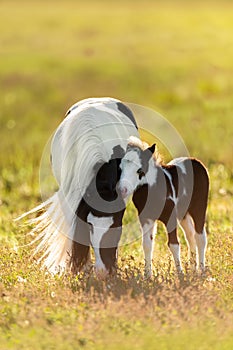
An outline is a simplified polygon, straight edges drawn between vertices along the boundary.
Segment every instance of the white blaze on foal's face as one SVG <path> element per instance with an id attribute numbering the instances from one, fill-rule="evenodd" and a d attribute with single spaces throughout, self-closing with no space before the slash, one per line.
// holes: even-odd
<path id="1" fill-rule="evenodd" d="M 125 198 L 133 193 L 136 188 L 141 184 L 143 184 L 143 177 L 145 176 L 140 177 L 140 173 L 142 170 L 142 164 L 139 153 L 136 149 L 127 152 L 123 158 L 120 165 L 121 171 L 121 175 L 119 185 L 120 190 L 123 197 L 124 198 Z"/>
<path id="2" fill-rule="evenodd" d="M 123 158 L 121 162 L 120 167 L 122 171 L 119 184 L 119 188 L 124 199 L 130 195 L 135 191 L 138 186 L 141 186 L 147 183 L 151 185 L 155 182 L 155 172 L 154 161 L 152 156 L 155 150 L 155 144 L 151 145 L 153 146 L 147 148 L 147 149 L 143 150 L 137 147 L 132 147 L 134 148 L 128 150 Z"/>

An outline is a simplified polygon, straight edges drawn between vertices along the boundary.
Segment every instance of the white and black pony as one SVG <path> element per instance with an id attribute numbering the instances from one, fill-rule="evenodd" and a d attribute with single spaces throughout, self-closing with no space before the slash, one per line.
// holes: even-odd
<path id="1" fill-rule="evenodd" d="M 34 253 L 42 253 L 43 265 L 52 273 L 71 271 L 76 273 L 89 262 L 90 252 L 90 246 L 93 246 L 95 254 L 95 265 L 97 274 L 110 273 L 115 269 L 117 260 L 117 248 L 122 230 L 122 220 L 125 208 L 124 202 L 117 192 L 116 187 L 119 180 L 121 171 L 119 165 L 126 149 L 128 139 L 130 135 L 138 136 L 136 121 L 130 109 L 120 101 L 110 98 L 89 98 L 81 101 L 72 106 L 68 111 L 65 118 L 57 129 L 53 137 L 51 147 L 51 161 L 53 173 L 59 186 L 58 191 L 49 199 L 27 213 L 23 214 L 21 218 L 29 214 L 36 213 L 37 217 L 29 221 L 34 225 L 33 232 L 36 236 L 37 246 Z"/>
<path id="2" fill-rule="evenodd" d="M 172 253 L 176 267 L 178 272 L 182 272 L 179 242 L 177 236 L 177 222 L 179 222 L 185 234 L 185 237 L 189 247 L 189 256 L 192 262 L 197 252 L 196 264 L 201 271 L 205 271 L 205 254 L 207 243 L 206 231 L 204 226 L 207 206 L 209 186 L 209 179 L 207 171 L 203 164 L 199 160 L 192 158 L 177 158 L 166 165 L 162 164 L 158 155 L 155 151 L 155 144 L 150 147 L 137 138 L 131 137 L 127 148 L 126 153 L 121 162 L 120 166 L 122 171 L 119 186 L 122 196 L 126 198 L 133 193 L 133 202 L 138 211 L 143 237 L 143 246 L 145 258 L 145 275 L 150 277 L 152 272 L 153 241 L 156 231 L 155 220 L 160 220 L 165 224 L 168 234 L 168 245 Z"/>

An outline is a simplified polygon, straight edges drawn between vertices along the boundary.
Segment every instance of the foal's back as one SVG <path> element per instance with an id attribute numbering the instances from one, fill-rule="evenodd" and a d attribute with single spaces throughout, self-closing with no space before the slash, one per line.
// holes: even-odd
<path id="1" fill-rule="evenodd" d="M 205 220 L 208 197 L 209 187 L 209 178 L 207 170 L 203 164 L 198 160 L 194 158 L 176 158 L 167 165 L 163 166 L 163 170 L 169 175 L 173 186 L 174 195 L 176 203 L 177 209 L 177 215 L 179 220 L 182 220 L 188 212 L 191 215 L 194 221 L 196 232 L 202 232 Z"/>

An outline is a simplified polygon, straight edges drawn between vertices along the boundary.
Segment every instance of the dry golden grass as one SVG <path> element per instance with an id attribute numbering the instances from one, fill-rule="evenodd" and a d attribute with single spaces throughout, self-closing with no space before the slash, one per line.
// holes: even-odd
<path id="1" fill-rule="evenodd" d="M 232 322 L 233 304 L 233 255 L 232 198 L 233 194 L 232 151 L 233 130 L 232 125 L 232 73 L 233 51 L 232 38 L 233 20 L 232 1 L 117 1 L 31 1 L 1 0 L 0 47 L 1 54 L 0 77 L 0 244 L 0 350 L 17 349 L 24 350 L 39 349 L 74 350 L 82 348 L 91 349 L 151 349 L 227 350 L 233 348 Z M 143 258 L 140 240 L 120 248 L 118 276 L 102 281 L 97 281 L 92 273 L 78 276 L 53 277 L 41 270 L 35 260 L 31 260 L 32 246 L 19 247 L 31 240 L 27 237 L 30 227 L 21 227 L 12 220 L 41 201 L 38 177 L 40 160 L 45 143 L 62 119 L 65 112 L 71 104 L 85 97 L 110 95 L 125 101 L 147 105 L 161 112 L 183 137 L 191 155 L 200 158 L 210 168 L 211 188 L 208 212 L 209 244 L 207 254 L 208 273 L 202 277 L 191 273 L 186 266 L 187 256 L 182 235 L 182 257 L 185 263 L 185 274 L 183 278 L 175 276 L 163 229 L 160 225 L 154 255 L 154 276 L 151 281 L 143 280 Z M 134 223 L 135 213 L 130 206 L 124 223 L 132 223 L 124 233 L 125 238 L 139 236 L 138 225 Z"/>

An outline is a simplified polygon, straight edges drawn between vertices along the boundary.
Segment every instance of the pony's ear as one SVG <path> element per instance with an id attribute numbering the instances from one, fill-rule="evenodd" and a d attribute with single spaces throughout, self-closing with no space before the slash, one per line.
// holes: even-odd
<path id="1" fill-rule="evenodd" d="M 148 147 L 147 151 L 148 150 L 149 150 L 153 156 L 156 146 L 156 144 L 151 145 L 153 146 Z"/>

